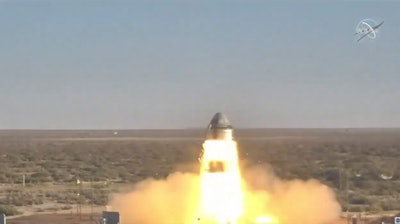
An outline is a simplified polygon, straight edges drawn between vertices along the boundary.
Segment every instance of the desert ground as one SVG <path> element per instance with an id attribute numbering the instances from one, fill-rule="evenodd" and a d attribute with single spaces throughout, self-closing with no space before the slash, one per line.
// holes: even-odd
<path id="1" fill-rule="evenodd" d="M 115 193 L 128 192 L 136 183 L 147 178 L 162 179 L 174 172 L 183 172 L 196 173 L 200 171 L 198 159 L 205 136 L 205 129 L 188 129 L 186 130 L 5 130 L 0 131 L 0 211 L 8 215 L 7 223 L 95 223 L 101 216 L 101 211 L 105 210 L 111 195 Z M 253 164 L 265 165 L 282 179 L 316 179 L 333 189 L 344 213 L 357 214 L 378 218 L 384 213 L 393 214 L 400 210 L 400 175 L 399 171 L 400 147 L 400 129 L 244 129 L 235 131 L 235 138 L 238 143 L 240 163 L 243 167 Z"/>

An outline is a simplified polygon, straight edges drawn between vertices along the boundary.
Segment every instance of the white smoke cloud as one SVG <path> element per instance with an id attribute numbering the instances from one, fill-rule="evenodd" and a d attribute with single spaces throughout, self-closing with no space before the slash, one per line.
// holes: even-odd
<path id="1" fill-rule="evenodd" d="M 277 177 L 269 170 L 264 167 L 256 166 L 244 170 L 243 177 L 247 185 L 245 197 L 246 208 L 252 208 L 249 210 L 254 210 L 253 206 L 259 208 L 257 212 L 260 214 L 269 214 L 278 219 L 279 223 L 297 223 L 318 224 L 325 223 L 337 219 L 340 214 L 341 210 L 340 204 L 336 201 L 334 193 L 330 188 L 313 179 L 305 181 L 299 180 L 294 180 L 286 181 Z"/>
<path id="2" fill-rule="evenodd" d="M 122 224 L 174 224 L 187 222 L 187 218 L 194 215 L 192 211 L 198 196 L 199 177 L 194 174 L 177 172 L 169 175 L 165 180 L 155 180 L 151 178 L 142 181 L 135 185 L 131 193 L 123 194 L 119 194 L 114 196 L 110 203 L 113 210 L 120 212 Z"/>

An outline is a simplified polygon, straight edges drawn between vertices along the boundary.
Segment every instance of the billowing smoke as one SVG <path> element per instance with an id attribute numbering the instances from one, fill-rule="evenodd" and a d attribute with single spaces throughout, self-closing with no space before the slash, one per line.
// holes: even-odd
<path id="1" fill-rule="evenodd" d="M 136 184 L 132 192 L 125 194 L 119 194 L 114 196 L 110 203 L 112 210 L 119 211 L 121 218 L 121 224 L 165 224 L 188 223 L 194 215 L 193 212 L 198 201 L 199 189 L 200 182 L 198 176 L 194 174 L 178 172 L 171 174 L 164 180 L 155 180 L 150 178 Z"/>
<path id="2" fill-rule="evenodd" d="M 242 175 L 245 183 L 245 212 L 247 216 L 253 220 L 261 214 L 269 215 L 276 219 L 278 223 L 286 224 L 287 223 L 299 223 L 316 224 L 327 223 L 338 218 L 341 210 L 340 204 L 336 201 L 334 193 L 331 189 L 317 181 L 312 179 L 307 181 L 297 180 L 286 181 L 281 179 L 274 175 L 268 167 L 264 166 L 256 166 L 243 169 Z"/>
<path id="3" fill-rule="evenodd" d="M 272 217 L 280 224 L 298 223 L 317 224 L 327 223 L 338 218 L 340 211 L 340 206 L 335 199 L 335 195 L 329 188 L 315 180 L 301 181 L 303 180 L 283 180 L 274 175 L 271 170 L 264 166 L 258 166 L 256 167 L 247 167 L 242 170 L 244 197 L 244 214 L 243 223 L 254 223 L 257 217 L 265 215 Z M 121 212 L 121 224 L 162 224 L 195 223 L 196 218 L 195 209 L 199 201 L 199 176 L 195 174 L 181 173 L 173 173 L 164 180 L 147 179 L 135 185 L 132 192 L 125 194 L 115 195 L 110 203 L 112 209 Z"/>

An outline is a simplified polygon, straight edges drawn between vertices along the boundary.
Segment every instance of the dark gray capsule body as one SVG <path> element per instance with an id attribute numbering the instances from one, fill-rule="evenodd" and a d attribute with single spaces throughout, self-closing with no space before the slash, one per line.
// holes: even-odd
<path id="1" fill-rule="evenodd" d="M 214 116 L 208 126 L 207 133 L 207 139 L 210 140 L 232 140 L 233 138 L 233 128 L 225 114 L 219 112 L 214 115 Z"/>

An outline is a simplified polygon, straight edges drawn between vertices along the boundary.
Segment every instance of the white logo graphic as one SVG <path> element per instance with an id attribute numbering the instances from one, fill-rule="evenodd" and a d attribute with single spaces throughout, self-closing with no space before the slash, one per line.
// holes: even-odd
<path id="1" fill-rule="evenodd" d="M 366 37 L 368 37 L 373 40 L 374 39 L 377 37 L 377 29 L 385 22 L 383 21 L 379 23 L 379 24 L 375 21 L 371 19 L 364 19 L 357 24 L 356 29 L 355 36 L 356 34 L 359 38 L 358 37 L 357 42 Z"/>

